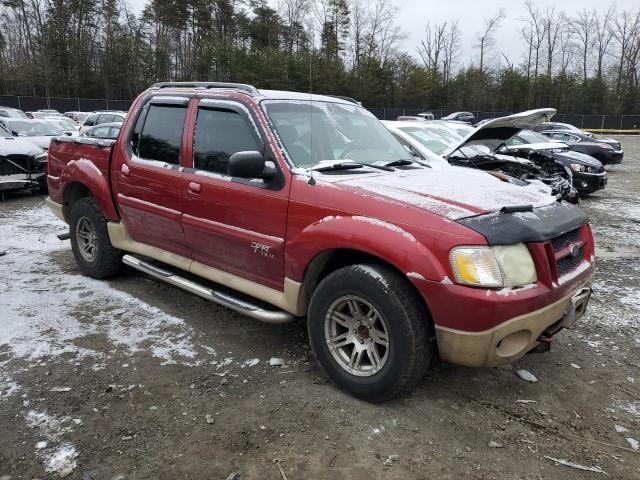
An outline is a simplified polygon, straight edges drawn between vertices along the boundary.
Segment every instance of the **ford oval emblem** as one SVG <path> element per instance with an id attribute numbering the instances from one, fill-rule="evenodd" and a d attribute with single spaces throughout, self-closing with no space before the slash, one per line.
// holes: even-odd
<path id="1" fill-rule="evenodd" d="M 571 256 L 576 257 L 580 254 L 580 247 L 577 245 L 575 244 L 571 246 L 570 251 Z"/>

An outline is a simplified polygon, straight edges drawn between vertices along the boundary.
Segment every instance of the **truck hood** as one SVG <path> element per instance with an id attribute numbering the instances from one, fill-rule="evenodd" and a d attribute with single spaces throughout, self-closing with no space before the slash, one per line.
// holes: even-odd
<path id="1" fill-rule="evenodd" d="M 23 155 L 36 156 L 45 152 L 36 145 L 23 137 L 0 137 L 0 156 L 17 155 Z"/>
<path id="2" fill-rule="evenodd" d="M 523 112 L 491 120 L 483 124 L 464 138 L 456 145 L 445 154 L 445 157 L 466 145 L 495 143 L 494 148 L 507 141 L 522 130 L 530 128 L 540 123 L 547 121 L 555 115 L 558 110 L 551 108 L 543 108 Z"/>
<path id="3" fill-rule="evenodd" d="M 322 179 L 353 190 L 357 194 L 365 195 L 384 201 L 392 200 L 421 209 L 452 220 L 500 210 L 505 207 L 529 205 L 536 207 L 548 205 L 556 201 L 555 197 L 546 193 L 504 182 L 485 172 L 468 168 L 452 167 L 440 170 L 426 169 L 369 175 L 365 174 L 343 176 L 323 175 Z"/>

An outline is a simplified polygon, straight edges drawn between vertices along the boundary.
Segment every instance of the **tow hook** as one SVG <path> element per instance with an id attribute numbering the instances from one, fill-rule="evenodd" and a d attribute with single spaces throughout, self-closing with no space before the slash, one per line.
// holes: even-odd
<path id="1" fill-rule="evenodd" d="M 551 344 L 554 337 L 541 334 L 536 341 L 540 342 L 532 349 L 528 353 L 534 354 L 545 353 L 549 352 L 551 348 Z"/>

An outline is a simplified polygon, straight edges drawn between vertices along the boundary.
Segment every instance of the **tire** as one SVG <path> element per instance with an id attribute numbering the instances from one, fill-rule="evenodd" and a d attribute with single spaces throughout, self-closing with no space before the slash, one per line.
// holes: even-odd
<path id="1" fill-rule="evenodd" d="M 421 299 L 407 280 L 397 272 L 387 267 L 378 265 L 354 265 L 337 270 L 322 280 L 313 294 L 309 307 L 308 330 L 311 347 L 322 370 L 340 388 L 361 399 L 377 402 L 384 401 L 411 391 L 426 372 L 436 349 L 431 319 Z M 355 309 L 356 313 L 352 318 L 359 318 L 355 325 L 351 320 L 345 320 Z M 356 368 L 360 349 L 367 349 L 366 353 L 361 354 L 360 366 Z M 338 339 L 330 349 L 328 339 Z M 384 346 L 385 338 L 385 329 L 388 348 Z M 338 348 L 341 343 L 347 344 Z"/>
<path id="2" fill-rule="evenodd" d="M 70 237 L 73 254 L 78 266 L 83 273 L 93 278 L 102 279 L 114 276 L 121 272 L 123 268 L 122 257 L 124 253 L 111 245 L 107 228 L 107 221 L 95 199 L 91 197 L 84 197 L 73 204 L 69 217 L 70 223 Z M 87 241 L 91 244 L 88 248 Z M 90 241 L 86 240 L 89 236 Z"/>

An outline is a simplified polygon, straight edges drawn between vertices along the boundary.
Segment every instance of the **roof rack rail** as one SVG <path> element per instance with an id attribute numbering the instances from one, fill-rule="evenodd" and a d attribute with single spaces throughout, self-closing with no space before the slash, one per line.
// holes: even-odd
<path id="1" fill-rule="evenodd" d="M 252 94 L 259 94 L 258 90 L 253 86 L 248 84 L 221 82 L 162 82 L 153 84 L 150 88 L 188 88 L 211 89 L 235 89 L 245 91 Z"/>

